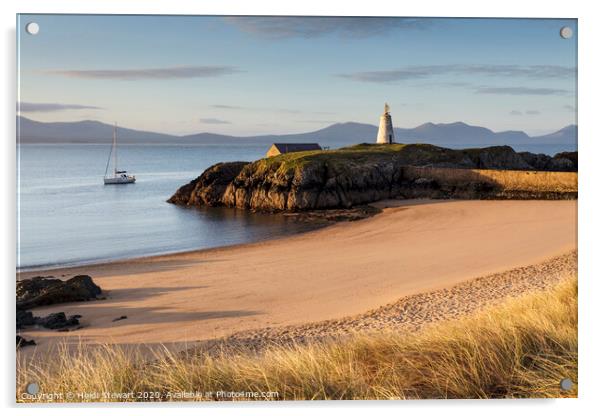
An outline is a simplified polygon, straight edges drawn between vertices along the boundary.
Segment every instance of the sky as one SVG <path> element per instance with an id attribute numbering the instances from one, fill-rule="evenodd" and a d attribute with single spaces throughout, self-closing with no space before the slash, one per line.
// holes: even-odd
<path id="1" fill-rule="evenodd" d="M 575 19 L 483 19 L 271 17 L 69 15 L 19 15 L 17 27 L 19 86 L 19 114 L 40 121 L 97 120 L 130 128 L 182 135 L 203 132 L 237 135 L 278 134 L 312 131 L 341 121 L 377 124 L 385 102 L 389 103 L 395 127 L 411 128 L 426 122 L 445 123 L 460 121 L 497 130 L 522 130 L 532 135 L 549 133 L 576 122 L 577 24 Z M 39 34 L 31 35 L 24 29 L 29 22 L 39 23 Z M 574 34 L 569 40 L 560 37 L 560 28 L 570 26 Z"/>

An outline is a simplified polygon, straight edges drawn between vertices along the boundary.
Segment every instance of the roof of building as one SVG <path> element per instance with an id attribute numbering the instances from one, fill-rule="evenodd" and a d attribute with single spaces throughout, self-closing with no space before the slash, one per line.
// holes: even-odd
<path id="1" fill-rule="evenodd" d="M 279 152 L 283 153 L 292 152 L 302 151 L 317 150 L 322 150 L 321 146 L 317 143 L 272 143 L 277 148 Z"/>

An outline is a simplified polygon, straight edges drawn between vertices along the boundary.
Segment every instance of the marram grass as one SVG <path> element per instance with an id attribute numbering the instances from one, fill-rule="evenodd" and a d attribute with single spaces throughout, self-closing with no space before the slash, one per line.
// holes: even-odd
<path id="1" fill-rule="evenodd" d="M 81 346 L 74 352 L 61 347 L 48 361 L 17 359 L 17 401 L 31 401 L 23 396 L 27 383 L 34 380 L 40 385 L 40 393 L 55 393 L 54 401 L 242 400 L 382 399 L 481 398 L 528 398 L 577 397 L 577 279 L 572 278 L 547 291 L 530 294 L 511 300 L 459 321 L 442 323 L 415 334 L 388 332 L 369 335 L 361 334 L 331 342 L 289 346 L 271 346 L 259 354 L 242 350 L 235 352 L 229 349 L 210 357 L 172 353 L 165 349 L 150 357 L 140 349 L 124 349 L 109 345 L 92 347 Z M 562 391 L 558 385 L 563 378 L 570 378 L 575 384 L 571 391 Z M 228 396 L 215 392 L 237 392 Z"/>

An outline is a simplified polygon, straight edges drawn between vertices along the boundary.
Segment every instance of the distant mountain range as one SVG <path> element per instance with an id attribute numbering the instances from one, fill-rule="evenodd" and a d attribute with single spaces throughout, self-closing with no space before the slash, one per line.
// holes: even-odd
<path id="1" fill-rule="evenodd" d="M 366 142 L 374 142 L 377 134 L 377 126 L 352 122 L 334 124 L 316 131 L 297 134 L 248 136 L 242 137 L 208 133 L 178 136 L 118 127 L 117 132 L 120 143 L 136 144 L 233 144 L 248 143 L 267 144 L 275 142 L 316 142 L 324 146 L 336 146 Z M 556 132 L 540 136 L 530 136 L 522 131 L 509 131 L 495 132 L 484 127 L 472 126 L 462 122 L 453 123 L 426 123 L 414 128 L 394 128 L 396 142 L 428 143 L 439 145 L 507 145 L 544 144 L 565 145 L 570 149 L 575 149 L 577 141 L 577 125 L 569 125 Z M 21 143 L 108 143 L 112 137 L 113 126 L 96 121 L 62 122 L 39 122 L 20 116 L 16 120 Z"/>

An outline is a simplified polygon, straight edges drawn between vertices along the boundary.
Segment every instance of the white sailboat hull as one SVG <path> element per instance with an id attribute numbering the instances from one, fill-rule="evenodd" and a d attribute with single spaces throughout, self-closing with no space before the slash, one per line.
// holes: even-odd
<path id="1" fill-rule="evenodd" d="M 127 176 L 129 177 L 122 177 L 104 178 L 104 183 L 105 185 L 116 184 L 126 184 L 135 183 L 135 177 L 131 176 Z"/>

